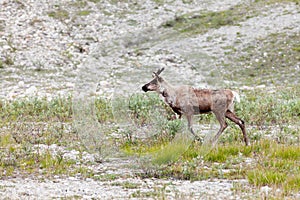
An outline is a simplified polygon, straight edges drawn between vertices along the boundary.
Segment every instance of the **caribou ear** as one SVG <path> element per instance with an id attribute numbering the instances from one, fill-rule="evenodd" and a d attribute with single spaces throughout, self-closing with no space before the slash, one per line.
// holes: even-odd
<path id="1" fill-rule="evenodd" d="M 158 79 L 159 75 L 157 72 L 156 72 L 153 72 L 153 77 L 157 77 Z"/>
<path id="2" fill-rule="evenodd" d="M 155 72 L 153 72 L 154 76 L 154 78 L 158 78 L 157 79 L 160 83 L 164 81 L 162 77 L 160 76 Z"/>

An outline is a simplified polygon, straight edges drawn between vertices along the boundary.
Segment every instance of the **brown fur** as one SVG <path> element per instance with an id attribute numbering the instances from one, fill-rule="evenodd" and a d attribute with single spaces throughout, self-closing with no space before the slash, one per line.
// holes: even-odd
<path id="1" fill-rule="evenodd" d="M 225 118 L 229 119 L 235 123 L 240 127 L 242 131 L 245 144 L 249 146 L 249 141 L 246 132 L 245 125 L 244 121 L 236 116 L 234 112 L 234 94 L 231 90 L 227 89 L 218 90 L 202 89 L 196 89 L 192 87 L 188 86 L 180 86 L 176 87 L 172 86 L 168 83 L 161 77 L 158 75 L 164 70 L 162 69 L 155 73 L 154 79 L 142 87 L 145 92 L 150 91 L 155 91 L 162 95 L 165 101 L 172 109 L 175 113 L 179 115 L 179 119 L 183 115 L 185 115 L 188 121 L 188 126 L 193 135 L 197 137 L 194 132 L 192 128 L 192 119 L 193 115 L 206 113 L 213 112 L 220 124 L 220 128 L 218 132 L 213 139 L 213 143 L 216 143 L 218 139 L 222 132 L 226 129 L 227 125 Z"/>

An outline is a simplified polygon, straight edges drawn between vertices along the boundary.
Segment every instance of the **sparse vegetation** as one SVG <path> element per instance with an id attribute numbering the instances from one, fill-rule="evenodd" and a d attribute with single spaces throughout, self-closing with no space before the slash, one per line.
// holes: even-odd
<path id="1" fill-rule="evenodd" d="M 185 34 L 187 36 L 206 33 L 208 30 L 220 28 L 220 27 L 230 25 L 238 25 L 238 23 L 246 20 L 253 17 L 257 16 L 266 5 L 285 2 L 294 2 L 299 4 L 299 0 L 285 0 L 281 1 L 275 0 L 269 0 L 265 1 L 257 0 L 259 1 L 254 1 L 250 3 L 245 3 L 239 4 L 227 10 L 215 12 L 212 11 L 210 12 L 197 11 L 195 12 L 177 16 L 172 20 L 170 20 L 163 24 L 162 26 L 166 28 L 172 28 L 176 30 L 181 33 Z"/>
<path id="2" fill-rule="evenodd" d="M 236 112 L 244 117 L 245 121 L 252 125 L 260 127 L 271 125 L 297 124 L 300 113 L 300 101 L 299 96 L 300 92 L 299 89 L 290 87 L 292 88 L 279 88 L 274 92 L 266 93 L 265 89 L 259 90 L 259 89 L 242 93 L 246 96 L 242 100 L 240 104 L 237 104 L 236 108 Z M 245 113 L 250 113 L 246 115 Z"/>
<path id="3" fill-rule="evenodd" d="M 85 16 L 89 15 L 92 11 L 88 10 L 82 10 L 81 12 L 80 10 L 77 14 L 80 16 Z"/>
<path id="4" fill-rule="evenodd" d="M 12 58 L 8 55 L 6 55 L 2 61 L 0 58 L 0 69 L 5 67 L 6 66 L 10 66 L 14 64 L 13 58 Z"/>
<path id="5" fill-rule="evenodd" d="M 120 148 L 131 155 L 143 156 L 149 154 L 156 155 L 153 164 L 164 167 L 151 172 L 146 172 L 147 176 L 170 177 L 192 180 L 200 180 L 214 178 L 239 179 L 244 178 L 248 179 L 250 184 L 258 187 L 266 185 L 278 188 L 282 191 L 282 195 L 288 195 L 300 189 L 299 177 L 294 175 L 300 172 L 299 164 L 295 164 L 300 159 L 299 138 L 299 125 L 288 128 L 284 128 L 290 124 L 298 124 L 300 109 L 299 92 L 297 88 L 288 91 L 278 87 L 276 93 L 267 93 L 263 91 L 244 91 L 241 104 L 237 106 L 236 111 L 246 120 L 253 145 L 249 147 L 243 145 L 241 135 L 236 127 L 229 129 L 222 135 L 217 148 L 211 149 L 201 143 L 186 141 L 182 143 L 170 142 L 174 136 L 184 131 L 182 120 L 171 120 L 172 114 L 157 96 L 152 94 L 131 96 L 129 106 L 130 116 L 137 127 L 155 122 L 159 129 L 155 129 L 157 133 L 153 137 L 142 139 L 124 138 L 120 144 Z M 18 171 L 24 174 L 41 173 L 47 176 L 55 174 L 63 174 L 70 175 L 79 173 L 83 176 L 92 177 L 96 180 L 103 179 L 115 179 L 115 176 L 105 177 L 95 174 L 83 165 L 78 166 L 74 160 L 69 160 L 61 154 L 53 155 L 48 151 L 40 152 L 36 149 L 38 145 L 49 145 L 58 144 L 81 151 L 83 149 L 75 143 L 80 140 L 72 131 L 67 124 L 72 120 L 72 106 L 71 98 L 56 97 L 50 101 L 44 98 L 28 98 L 11 101 L 1 100 L 0 105 L 0 113 L 2 134 L 0 138 L 1 152 L 1 177 L 11 176 Z M 95 99 L 97 120 L 103 124 L 114 122 L 110 100 Z M 264 137 L 256 137 L 256 134 L 268 126 L 274 127 L 279 125 L 279 133 L 264 133 L 272 136 L 271 140 Z M 164 113 L 163 120 L 158 116 L 156 120 L 149 118 L 150 113 L 154 110 Z M 284 140 L 278 136 L 296 137 L 296 140 Z M 125 184 L 125 188 L 139 187 L 137 185 Z M 113 132 L 111 127 L 106 134 Z M 251 159 L 251 163 L 245 162 Z"/>
<path id="6" fill-rule="evenodd" d="M 48 15 L 48 16 L 58 20 L 61 20 L 62 21 L 69 18 L 69 12 L 67 10 L 61 9 L 60 8 L 54 11 L 49 12 Z"/>
<path id="7" fill-rule="evenodd" d="M 279 85 L 283 83 L 288 86 L 295 84 L 298 84 L 299 64 L 300 58 L 298 48 L 299 50 L 300 35 L 296 33 L 291 35 L 281 34 L 273 34 L 268 37 L 268 40 L 257 40 L 255 45 L 246 47 L 238 52 L 245 52 L 241 54 L 233 50 L 228 53 L 228 57 L 232 62 L 236 63 L 235 66 L 227 63 L 222 63 L 227 69 L 233 70 L 233 73 L 223 75 L 228 79 L 233 79 L 243 84 L 247 83 L 251 84 L 255 82 L 258 85 L 267 85 L 265 86 Z"/>
<path id="8" fill-rule="evenodd" d="M 214 81 L 219 74 L 229 82 L 224 85 L 240 92 L 241 102 L 235 106 L 237 114 L 245 120 L 252 146 L 244 146 L 240 129 L 228 121 L 229 127 L 220 137 L 217 146 L 212 147 L 206 137 L 201 141 L 194 141 L 186 127 L 185 119 L 176 119 L 172 110 L 155 94 L 136 93 L 128 97 L 114 99 L 95 97 L 95 120 L 101 124 L 101 132 L 107 138 L 107 144 L 118 150 L 117 156 L 140 158 L 138 164 L 129 167 L 141 167 L 141 171 L 135 174 L 119 175 L 116 169 L 105 169 L 98 160 L 86 159 L 85 155 L 92 156 L 94 152 L 86 153 L 87 149 L 73 126 L 74 114 L 72 98 L 60 96 L 49 99 L 45 97 L 30 97 L 6 99 L 0 99 L 0 180 L 6 180 L 17 176 L 41 179 L 57 177 L 79 177 L 79 179 L 91 179 L 132 192 L 128 198 L 153 198 L 164 199 L 168 198 L 168 183 L 163 183 L 161 187 L 152 186 L 148 191 L 143 188 L 144 183 L 127 181 L 127 177 L 149 178 L 176 179 L 193 181 L 200 180 L 247 180 L 234 182 L 232 190 L 236 192 L 254 194 L 251 198 L 289 199 L 298 198 L 300 189 L 300 89 L 299 85 L 300 39 L 299 33 L 282 31 L 262 38 L 256 38 L 254 43 L 242 45 L 237 40 L 235 45 L 222 46 L 225 58 L 215 60 L 219 73 L 209 72 Z M 4 81 L 13 80 L 20 81 L 20 85 L 24 85 L 22 89 L 26 90 L 28 81 L 21 81 L 23 73 L 30 77 L 34 72 L 36 77 L 51 70 L 56 71 L 56 65 L 63 68 L 71 62 L 79 63 L 81 59 L 77 54 L 88 54 L 105 40 L 113 41 L 112 45 L 123 42 L 117 41 L 118 34 L 123 35 L 125 26 L 132 27 L 132 32 L 136 32 L 135 27 L 140 25 L 144 27 L 155 24 L 152 18 L 156 18 L 162 8 L 168 10 L 169 1 L 153 0 L 156 16 L 144 16 L 148 21 L 140 21 L 133 17 L 126 17 L 134 13 L 139 16 L 138 10 L 147 10 L 140 2 L 110 0 L 104 3 L 99 0 L 78 0 L 61 5 L 59 2 L 51 6 L 51 10 L 41 12 L 51 18 L 44 18 L 38 15 L 31 19 L 25 17 L 17 23 L 25 31 L 14 35 L 4 34 L 0 44 L 6 50 L 0 59 L 0 68 L 5 76 Z M 160 29 L 174 29 L 177 36 L 168 41 L 176 40 L 180 37 L 194 37 L 225 26 L 241 26 L 242 22 L 254 17 L 265 15 L 270 8 L 286 3 L 300 5 L 300 0 L 256 0 L 246 3 L 238 4 L 226 10 L 216 11 L 195 11 L 184 14 L 169 11 L 164 13 L 163 19 L 170 19 L 170 12 L 175 18 L 162 24 L 159 30 L 167 34 L 152 40 L 157 43 L 175 34 Z M 175 55 L 171 50 L 154 50 L 147 44 L 153 41 L 143 34 L 136 45 L 125 45 L 128 52 L 124 48 L 113 60 L 116 65 L 134 64 L 140 68 L 145 67 L 141 59 L 149 60 L 154 54 L 159 62 L 164 62 L 179 70 L 189 61 L 183 59 L 177 62 L 182 65 L 176 66 L 178 57 L 162 59 L 159 54 Z M 31 70 L 29 62 L 19 62 L 23 58 L 19 51 L 25 54 L 39 45 L 36 41 L 45 41 L 46 45 L 52 52 L 44 56 L 55 56 L 55 51 L 62 48 L 61 55 L 68 60 L 49 60 L 49 65 L 55 65 L 47 70 L 48 64 L 32 62 L 36 70 Z M 194 125 L 200 124 L 206 126 L 217 123 L 213 114 L 196 116 Z M 30 6 L 20 1 L 6 2 L 12 9 L 16 5 L 25 12 Z M 94 28 L 84 21 L 85 17 L 106 22 Z M 66 26 L 53 26 L 54 32 L 47 22 L 56 20 L 66 22 Z M 0 19 L 0 31 L 6 32 L 11 23 Z M 262 187 L 271 188 L 267 197 L 257 196 Z M 122 77 L 125 70 L 117 70 L 106 77 Z M 61 48 L 52 48 L 51 44 L 57 43 L 56 36 L 61 40 Z M 113 35 L 103 38 L 95 33 L 105 28 L 104 35 Z M 113 48 L 106 51 L 104 58 L 115 54 Z M 188 197 L 175 191 L 175 198 L 182 199 Z M 205 42 L 214 41 L 214 35 L 203 38 Z M 202 138 L 205 131 L 200 127 L 197 131 Z M 34 46 L 22 44 L 28 41 L 35 41 Z M 125 35 L 124 40 L 126 44 L 132 39 Z M 237 31 L 236 36 L 243 39 L 243 34 Z M 126 125 L 117 122 L 122 117 Z M 69 196 L 65 198 L 83 198 L 80 196 Z M 182 0 L 187 5 L 194 1 Z M 289 10 L 283 6 L 282 9 L 288 14 Z M 94 148 L 100 151 L 107 146 Z M 112 27 L 117 24 L 121 31 Z M 31 27 L 26 30 L 27 21 Z M 73 38 L 64 40 L 64 36 Z M 37 31 L 33 28 L 37 28 L 43 32 Z M 17 41 L 23 41 L 20 46 Z M 196 71 L 198 66 L 192 66 Z M 4 191 L 6 186 L 0 186 Z"/>

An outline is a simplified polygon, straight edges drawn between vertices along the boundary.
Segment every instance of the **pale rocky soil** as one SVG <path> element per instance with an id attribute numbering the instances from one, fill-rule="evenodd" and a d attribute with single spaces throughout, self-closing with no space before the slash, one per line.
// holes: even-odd
<path id="1" fill-rule="evenodd" d="M 72 1 L 15 1 L 1 0 L 0 17 L 0 54 L 2 62 L 13 62 L 1 68 L 1 85 L 0 97 L 10 98 L 38 93 L 39 95 L 48 96 L 71 93 L 75 85 L 86 81 L 98 87 L 98 93 L 107 95 L 120 91 L 140 92 L 140 87 L 144 82 L 149 80 L 150 74 L 154 69 L 164 66 L 171 69 L 165 71 L 166 75 L 174 73 L 172 82 L 180 81 L 198 86 L 208 86 L 208 74 L 214 69 L 222 69 L 219 63 L 226 59 L 224 47 L 233 46 L 237 49 L 254 44 L 258 38 L 266 38 L 273 33 L 298 33 L 300 20 L 299 7 L 294 4 L 274 4 L 263 7 L 261 15 L 250 18 L 236 26 L 224 26 L 219 29 L 211 30 L 203 35 L 198 35 L 183 39 L 170 38 L 169 30 L 158 28 L 164 22 L 184 13 L 202 10 L 216 11 L 225 10 L 243 1 L 192 1 L 193 3 L 186 4 L 179 1 L 174 1 L 161 5 L 151 1 L 139 1 L 135 3 L 113 3 L 105 1 L 96 4 L 89 1 L 83 7 Z M 50 17 L 49 13 L 59 9 L 67 11 L 68 16 L 61 19 Z M 222 77 L 216 76 L 213 81 L 215 87 L 224 85 Z M 77 13 L 81 10 L 92 12 L 86 16 L 81 16 Z M 136 49 L 140 49 L 137 56 Z"/>
<path id="2" fill-rule="evenodd" d="M 92 199 L 226 199 L 233 199 L 250 198 L 253 194 L 250 195 L 246 193 L 236 192 L 232 189 L 239 188 L 248 187 L 246 180 L 222 180 L 218 179 L 212 180 L 196 181 L 192 182 L 188 181 L 171 179 L 143 178 L 136 175 L 143 172 L 139 167 L 139 161 L 134 158 L 123 157 L 125 158 L 110 158 L 101 163 L 95 164 L 90 164 L 90 168 L 98 175 L 100 180 L 88 178 L 83 179 L 80 175 L 74 177 L 58 176 L 54 176 L 46 178 L 42 175 L 25 177 L 17 176 L 13 178 L 3 179 L 0 182 L 0 191 L 1 199 Z M 51 151 L 55 155 L 57 151 L 64 152 L 65 159 L 78 159 L 78 152 L 65 150 L 55 145 L 47 146 L 41 144 L 38 148 L 42 151 L 46 149 Z M 93 162 L 93 156 L 87 153 L 83 153 L 83 162 Z M 255 197 L 264 196 L 266 192 L 264 188 L 261 192 L 254 192 Z M 268 191 L 272 188 L 266 188 Z"/>
<path id="3" fill-rule="evenodd" d="M 87 93 L 91 92 L 100 95 L 110 96 L 117 93 L 140 92 L 140 86 L 151 77 L 150 72 L 162 66 L 166 67 L 166 77 L 172 73 L 172 82 L 179 81 L 205 87 L 210 86 L 205 75 L 209 74 L 210 69 L 215 69 L 222 60 L 226 59 L 224 47 L 233 45 L 237 50 L 254 43 L 257 38 L 266 38 L 273 33 L 284 33 L 288 34 L 300 32 L 300 10 L 299 5 L 291 4 L 275 4 L 261 8 L 263 12 L 259 15 L 242 22 L 237 26 L 225 26 L 208 32 L 202 35 L 198 35 L 180 40 L 165 37 L 171 35 L 170 30 L 158 29 L 162 23 L 184 13 L 195 11 L 216 11 L 225 10 L 244 1 L 227 0 L 223 1 L 191 1 L 187 3 L 177 0 L 159 4 L 154 1 L 147 0 L 137 1 L 123 1 L 119 4 L 114 1 L 80 1 L 85 3 L 79 4 L 71 0 L 56 1 L 48 0 L 34 1 L 0 0 L 0 59 L 3 64 L 0 70 L 0 98 L 8 99 L 32 95 L 47 96 L 72 94 L 75 89 L 88 88 Z M 159 193 L 161 198 L 174 199 L 238 199 L 256 197 L 262 197 L 272 188 L 263 188 L 250 194 L 236 193 L 231 189 L 236 187 L 237 181 L 221 180 L 198 181 L 194 182 L 168 179 L 141 179 L 134 174 L 140 170 L 134 167 L 137 162 L 133 159 L 116 159 L 110 158 L 102 163 L 91 166 L 97 171 L 101 171 L 105 175 L 110 174 L 116 174 L 116 178 L 112 180 L 101 180 L 83 179 L 79 177 L 54 177 L 48 180 L 41 177 L 16 177 L 0 180 L 0 199 L 57 199 L 62 198 L 73 199 L 120 199 L 139 198 L 138 194 L 150 194 L 142 197 L 152 199 L 151 193 Z M 48 15 L 53 11 L 59 9 L 67 11 L 68 16 L 57 19 Z M 90 10 L 90 14 L 81 16 L 77 14 L 79 10 Z M 217 86 L 223 84 L 222 77 L 216 77 L 214 81 Z M 134 184 L 130 189 L 125 186 L 127 182 Z M 247 186 L 247 181 L 241 180 L 239 184 Z M 140 54 L 136 53 L 136 49 L 140 49 Z"/>

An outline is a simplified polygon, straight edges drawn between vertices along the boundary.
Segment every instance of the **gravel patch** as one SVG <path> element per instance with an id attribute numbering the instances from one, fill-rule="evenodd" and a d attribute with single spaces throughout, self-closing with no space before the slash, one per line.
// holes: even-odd
<path id="1" fill-rule="evenodd" d="M 202 181 L 197 181 L 193 182 L 187 181 L 165 180 L 157 179 L 141 179 L 137 178 L 117 179 L 113 181 L 95 181 L 91 179 L 87 179 L 83 180 L 75 177 L 69 177 L 64 179 L 58 178 L 54 178 L 50 180 L 40 180 L 29 178 L 17 178 L 6 180 L 2 180 L 0 183 L 0 192 L 2 199 L 54 199 L 67 198 L 90 199 L 138 199 L 139 195 L 144 199 L 153 199 L 153 196 L 157 198 L 178 199 L 212 199 L 239 199 L 242 197 L 232 192 L 233 185 L 233 181 L 224 180 Z"/>

